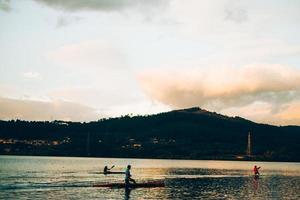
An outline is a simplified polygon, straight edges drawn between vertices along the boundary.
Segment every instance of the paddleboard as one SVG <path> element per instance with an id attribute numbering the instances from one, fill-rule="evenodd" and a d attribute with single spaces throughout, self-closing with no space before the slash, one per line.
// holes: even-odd
<path id="1" fill-rule="evenodd" d="M 161 187 L 165 187 L 165 185 L 164 181 L 154 181 L 150 182 L 146 182 L 142 183 L 130 184 L 129 188 L 144 188 Z M 116 188 L 125 188 L 125 183 L 107 183 L 103 184 L 96 184 L 92 186 L 94 187 L 99 187 Z"/>
<path id="2" fill-rule="evenodd" d="M 104 175 L 109 174 L 126 174 L 123 172 L 109 172 L 105 173 L 103 172 L 100 174 L 106 174 Z"/>

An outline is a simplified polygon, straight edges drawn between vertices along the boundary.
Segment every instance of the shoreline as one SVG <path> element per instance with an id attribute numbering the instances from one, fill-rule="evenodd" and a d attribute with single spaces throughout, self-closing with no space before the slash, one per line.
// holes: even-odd
<path id="1" fill-rule="evenodd" d="M 226 161 L 230 162 L 234 161 L 239 162 L 259 162 L 278 163 L 299 163 L 300 165 L 300 161 L 289 161 L 271 160 L 273 161 L 267 160 L 250 160 L 230 159 L 198 159 L 178 158 L 156 158 L 128 157 L 108 157 L 102 156 L 104 157 L 88 156 L 75 156 L 69 155 L 71 156 L 59 155 L 35 155 L 15 154 L 0 154 L 0 157 L 5 156 L 9 157 L 9 156 L 28 157 L 41 157 L 48 158 L 46 157 L 65 158 L 79 158 L 94 159 L 98 158 L 99 159 L 115 159 L 120 160 L 125 159 L 144 160 L 155 160 L 174 161 L 223 161 L 221 162 Z"/>

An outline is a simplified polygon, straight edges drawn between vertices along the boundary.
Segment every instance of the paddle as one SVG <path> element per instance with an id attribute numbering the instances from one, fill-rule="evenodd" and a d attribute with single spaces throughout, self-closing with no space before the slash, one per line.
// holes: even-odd
<path id="1" fill-rule="evenodd" d="M 113 166 L 108 170 L 110 170 L 115 167 L 115 165 L 111 165 Z"/>

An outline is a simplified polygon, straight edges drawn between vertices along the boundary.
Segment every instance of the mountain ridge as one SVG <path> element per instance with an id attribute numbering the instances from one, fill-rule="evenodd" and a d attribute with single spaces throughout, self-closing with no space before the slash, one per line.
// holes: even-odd
<path id="1" fill-rule="evenodd" d="M 277 126 L 265 124 L 260 124 L 237 116 L 232 117 L 205 110 L 198 107 L 192 107 L 193 108 L 180 109 L 152 115 L 140 116 L 124 116 L 83 123 L 77 122 L 54 121 L 50 122 L 22 121 L 18 120 L 14 121 L 0 121 L 0 154 L 33 155 L 78 156 L 109 157 L 165 158 L 194 159 L 236 159 L 241 156 L 244 159 L 278 161 L 300 161 L 300 148 L 297 141 L 300 141 L 300 126 Z M 253 149 L 250 156 L 246 156 L 247 140 L 249 131 L 251 133 Z"/>

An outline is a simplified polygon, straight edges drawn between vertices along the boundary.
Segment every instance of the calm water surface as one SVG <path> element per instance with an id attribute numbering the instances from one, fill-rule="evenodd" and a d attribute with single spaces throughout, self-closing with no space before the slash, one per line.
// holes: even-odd
<path id="1" fill-rule="evenodd" d="M 0 199 L 117 199 L 300 199 L 300 163 L 258 162 L 218 161 L 163 160 L 143 159 L 123 159 L 89 158 L 51 157 L 40 157 L 0 156 Z M 127 164 L 131 164 L 133 177 L 139 182 L 157 180 L 164 180 L 167 186 L 163 188 L 140 188 L 129 191 L 122 189 L 96 188 L 91 186 L 95 184 L 103 183 L 122 182 L 124 179 L 123 175 L 104 175 L 100 173 L 105 165 L 115 165 L 114 171 L 124 171 Z M 257 180 L 253 178 L 251 170 L 254 164 L 262 167 L 261 172 L 262 176 Z"/>

